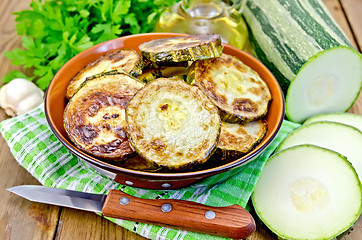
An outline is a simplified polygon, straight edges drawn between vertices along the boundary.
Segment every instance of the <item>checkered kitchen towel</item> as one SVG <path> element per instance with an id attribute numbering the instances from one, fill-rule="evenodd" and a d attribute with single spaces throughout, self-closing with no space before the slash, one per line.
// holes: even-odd
<path id="1" fill-rule="evenodd" d="M 267 159 L 283 138 L 291 131 L 300 125 L 285 121 L 277 137 L 263 152 L 260 156 L 253 161 L 236 170 L 232 170 L 206 179 L 188 187 L 177 190 L 147 190 L 121 185 L 98 173 L 73 154 L 59 142 L 50 129 L 46 120 L 42 105 L 23 115 L 8 119 L 0 123 L 0 131 L 7 142 L 16 160 L 44 186 L 105 194 L 111 189 L 121 189 L 128 194 L 138 197 L 151 199 L 158 198 L 168 199 L 167 198 L 187 200 L 214 206 L 224 206 L 236 204 L 246 207 L 256 182 Z M 111 221 L 127 229 L 150 239 L 223 239 L 221 238 L 202 234 L 129 221 L 107 218 Z"/>

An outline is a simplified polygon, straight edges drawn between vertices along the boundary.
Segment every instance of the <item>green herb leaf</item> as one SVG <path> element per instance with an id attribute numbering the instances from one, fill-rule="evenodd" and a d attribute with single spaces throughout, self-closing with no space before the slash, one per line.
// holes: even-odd
<path id="1" fill-rule="evenodd" d="M 44 1 L 40 0 L 33 0 L 30 5 L 31 9 L 12 13 L 17 16 L 15 17 L 17 34 L 22 36 L 22 47 L 6 52 L 5 55 L 13 64 L 33 69 L 33 75 L 27 77 L 19 71 L 14 71 L 9 73 L 1 79 L 6 82 L 15 77 L 23 77 L 34 81 L 38 86 L 44 90 L 46 89 L 55 73 L 71 58 L 80 52 L 96 44 L 125 35 L 148 32 L 152 31 L 156 20 L 160 14 L 165 8 L 174 4 L 177 0 L 166 1 L 158 0 L 84 0 L 80 1 L 66 0 L 60 1 L 48 0 Z"/>
<path id="2" fill-rule="evenodd" d="M 32 79 L 30 78 L 20 71 L 18 70 L 14 70 L 10 72 L 1 79 L 2 82 L 7 83 L 16 78 L 22 78 L 30 80 Z"/>

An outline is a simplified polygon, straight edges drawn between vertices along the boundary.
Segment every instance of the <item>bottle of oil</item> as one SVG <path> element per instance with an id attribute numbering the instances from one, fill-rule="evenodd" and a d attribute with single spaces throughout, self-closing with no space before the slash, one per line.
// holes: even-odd
<path id="1" fill-rule="evenodd" d="M 241 49 L 248 51 L 249 42 L 248 37 L 248 30 L 244 20 L 241 15 L 242 8 L 246 0 L 235 0 L 231 6 L 228 4 L 220 0 L 184 0 L 177 3 L 163 12 L 155 26 L 154 32 L 169 32 L 195 34 L 203 34 L 212 33 L 219 34 L 223 42 L 228 43 Z"/>

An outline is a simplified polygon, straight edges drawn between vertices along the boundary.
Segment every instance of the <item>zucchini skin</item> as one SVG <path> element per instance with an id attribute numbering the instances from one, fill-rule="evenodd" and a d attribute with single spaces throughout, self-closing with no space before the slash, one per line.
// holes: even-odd
<path id="1" fill-rule="evenodd" d="M 134 149 L 130 146 L 126 133 L 125 117 L 123 113 L 129 100 L 132 98 L 133 94 L 145 85 L 136 79 L 125 73 L 112 74 L 103 73 L 86 80 L 82 84 L 69 101 L 63 114 L 63 120 L 64 128 L 70 140 L 80 149 L 86 153 L 105 160 L 119 162 L 135 155 Z"/>
<path id="2" fill-rule="evenodd" d="M 265 64 L 277 78 L 285 95 L 290 83 L 298 73 L 301 67 L 308 62 L 309 58 L 322 51 L 340 46 L 345 46 L 353 48 L 351 43 L 330 14 L 328 10 L 320 0 L 272 0 L 266 1 L 248 0 L 243 13 L 245 19 L 250 28 L 250 33 L 251 45 L 253 54 Z"/>

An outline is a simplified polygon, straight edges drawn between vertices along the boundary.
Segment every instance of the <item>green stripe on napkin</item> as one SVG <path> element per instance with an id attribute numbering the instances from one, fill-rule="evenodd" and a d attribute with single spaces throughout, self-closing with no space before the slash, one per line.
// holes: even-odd
<path id="1" fill-rule="evenodd" d="M 38 180 L 44 186 L 82 191 L 86 192 L 106 194 L 111 189 L 120 189 L 133 196 L 152 199 L 157 198 L 167 198 L 187 200 L 214 206 L 224 206 L 238 204 L 245 208 L 263 167 L 267 159 L 285 136 L 300 125 L 287 121 L 283 122 L 281 129 L 276 138 L 256 159 L 241 167 L 205 179 L 188 187 L 176 190 L 154 190 L 142 189 L 121 185 L 98 173 L 61 144 L 50 129 L 45 117 L 43 105 L 41 105 L 28 113 L 2 121 L 0 125 L 0 131 L 7 142 L 16 161 Z M 181 239 L 185 240 L 192 239 L 223 239 L 223 238 L 196 233 L 122 220 L 107 218 L 111 221 L 146 238 L 153 239 Z"/>

